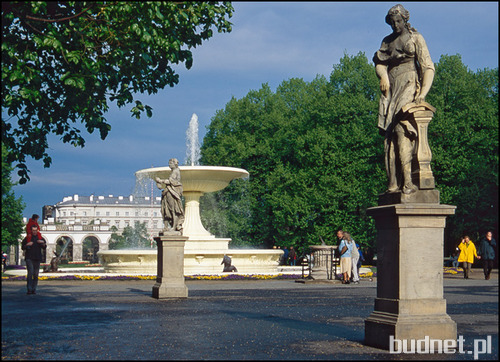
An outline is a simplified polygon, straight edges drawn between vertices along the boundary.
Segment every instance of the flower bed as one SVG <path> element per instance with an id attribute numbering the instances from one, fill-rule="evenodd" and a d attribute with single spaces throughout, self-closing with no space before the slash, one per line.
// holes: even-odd
<path id="1" fill-rule="evenodd" d="M 299 279 L 301 275 L 286 275 L 282 274 L 272 275 L 266 275 L 250 274 L 246 275 L 234 274 L 228 274 L 226 275 L 201 275 L 185 276 L 185 280 L 253 280 L 276 279 Z M 78 275 L 53 276 L 39 276 L 39 280 L 43 281 L 46 280 L 156 280 L 156 276 L 148 275 L 120 276 L 104 276 L 82 275 Z M 27 276 L 8 276 L 6 277 L 2 277 L 2 281 L 25 281 Z"/>
<path id="2" fill-rule="evenodd" d="M 463 273 L 463 269 L 461 268 L 448 267 L 444 267 L 443 274 L 447 274 L 452 275 L 460 273 Z"/>

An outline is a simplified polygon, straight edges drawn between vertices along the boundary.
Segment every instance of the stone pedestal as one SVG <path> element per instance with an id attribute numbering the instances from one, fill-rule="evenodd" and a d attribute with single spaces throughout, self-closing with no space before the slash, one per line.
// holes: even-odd
<path id="1" fill-rule="evenodd" d="M 310 248 L 313 255 L 313 266 L 311 272 L 311 277 L 315 280 L 330 280 L 335 279 L 335 267 L 332 268 L 333 259 L 335 256 L 335 250 L 338 246 L 322 245 L 310 245 Z"/>
<path id="2" fill-rule="evenodd" d="M 430 339 L 444 340 L 449 339 L 456 340 L 457 334 L 456 323 L 446 314 L 446 301 L 443 297 L 443 260 L 444 232 L 446 216 L 455 214 L 455 206 L 426 203 L 402 203 L 368 208 L 367 213 L 375 219 L 377 231 L 377 294 L 374 311 L 365 321 L 365 344 L 380 348 L 389 349 L 390 336 L 398 340 L 407 340 L 409 346 L 412 340 L 424 339 L 427 335 Z"/>
<path id="3" fill-rule="evenodd" d="M 167 235 L 154 238 L 158 245 L 157 253 L 157 275 L 156 282 L 152 290 L 152 297 L 157 299 L 178 298 L 188 298 L 188 289 L 185 284 L 184 273 L 184 250 L 185 242 L 189 237 L 176 235 L 172 236 Z"/>

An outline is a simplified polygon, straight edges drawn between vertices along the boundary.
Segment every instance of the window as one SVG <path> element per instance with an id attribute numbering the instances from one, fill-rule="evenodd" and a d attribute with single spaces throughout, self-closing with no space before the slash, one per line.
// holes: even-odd
<path id="1" fill-rule="evenodd" d="M 117 210 L 116 215 L 117 216 L 119 216 L 119 212 Z"/>
<path id="2" fill-rule="evenodd" d="M 100 212 L 98 210 L 96 213 L 96 216 L 100 216 Z"/>
<path id="3" fill-rule="evenodd" d="M 125 213 L 125 216 L 129 216 L 129 212 L 127 210 Z"/>
<path id="4" fill-rule="evenodd" d="M 106 216 L 110 216 L 110 212 L 108 210 L 106 213 Z"/>

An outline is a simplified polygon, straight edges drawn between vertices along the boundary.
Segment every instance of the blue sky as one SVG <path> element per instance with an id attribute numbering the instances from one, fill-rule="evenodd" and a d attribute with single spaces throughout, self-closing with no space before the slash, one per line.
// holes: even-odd
<path id="1" fill-rule="evenodd" d="M 292 78 L 302 78 L 309 82 L 318 75 L 329 76 L 334 64 L 338 64 L 344 53 L 351 55 L 364 52 L 370 60 L 383 38 L 392 31 L 384 20 L 387 10 L 398 2 L 235 2 L 232 33 L 218 34 L 193 51 L 194 62 L 190 71 L 179 65 L 180 82 L 177 86 L 165 89 L 152 96 L 139 95 L 138 99 L 153 107 L 153 117 L 138 120 L 130 116 L 130 106 L 119 109 L 113 105 L 106 116 L 113 129 L 103 142 L 97 134 L 85 134 L 86 145 L 83 149 L 64 144 L 56 137 L 49 138 L 49 153 L 53 159 L 52 167 L 45 169 L 41 162 L 29 161 L 31 182 L 15 187 L 16 195 L 21 196 L 26 204 L 24 215 L 28 217 L 35 213 L 41 214 L 42 205 L 53 205 L 70 195 L 131 195 L 136 188 L 135 171 L 154 166 L 168 166 L 168 159 L 176 156 L 183 165 L 186 155 L 186 131 L 193 112 L 198 115 L 200 144 L 215 111 L 223 109 L 231 97 L 242 98 L 251 90 L 260 89 L 263 83 L 268 83 L 273 91 L 282 81 Z M 443 54 L 451 55 L 460 54 L 464 64 L 473 70 L 498 67 L 498 2 L 401 2 L 410 12 L 410 22 L 425 38 L 433 61 L 437 63 Z M 159 197 L 160 193 L 155 187 L 154 194 Z"/>

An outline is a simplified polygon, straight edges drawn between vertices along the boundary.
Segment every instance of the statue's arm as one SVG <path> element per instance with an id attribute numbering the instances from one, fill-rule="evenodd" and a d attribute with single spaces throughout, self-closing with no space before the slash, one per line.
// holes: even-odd
<path id="1" fill-rule="evenodd" d="M 434 77 L 435 72 L 435 68 L 429 53 L 425 40 L 421 34 L 418 33 L 414 35 L 416 49 L 416 53 L 419 66 L 420 65 L 422 74 L 420 94 L 416 97 L 415 101 L 417 104 L 425 101 L 425 97 L 426 97 L 432 85 Z"/>
<path id="2" fill-rule="evenodd" d="M 168 182 L 168 180 L 164 180 L 159 178 L 160 177 L 155 177 L 155 179 L 157 186 L 159 189 L 163 189 L 167 187 L 166 186 Z"/>
<path id="3" fill-rule="evenodd" d="M 380 80 L 380 89 L 384 95 L 385 96 L 387 97 L 390 87 L 389 77 L 388 75 L 387 66 L 383 64 L 380 63 L 376 65 L 376 73 Z"/>
<path id="4" fill-rule="evenodd" d="M 433 82 L 434 76 L 434 70 L 432 69 L 426 69 L 423 74 L 422 83 L 420 93 L 416 98 L 414 102 L 418 104 L 424 102 Z"/>

